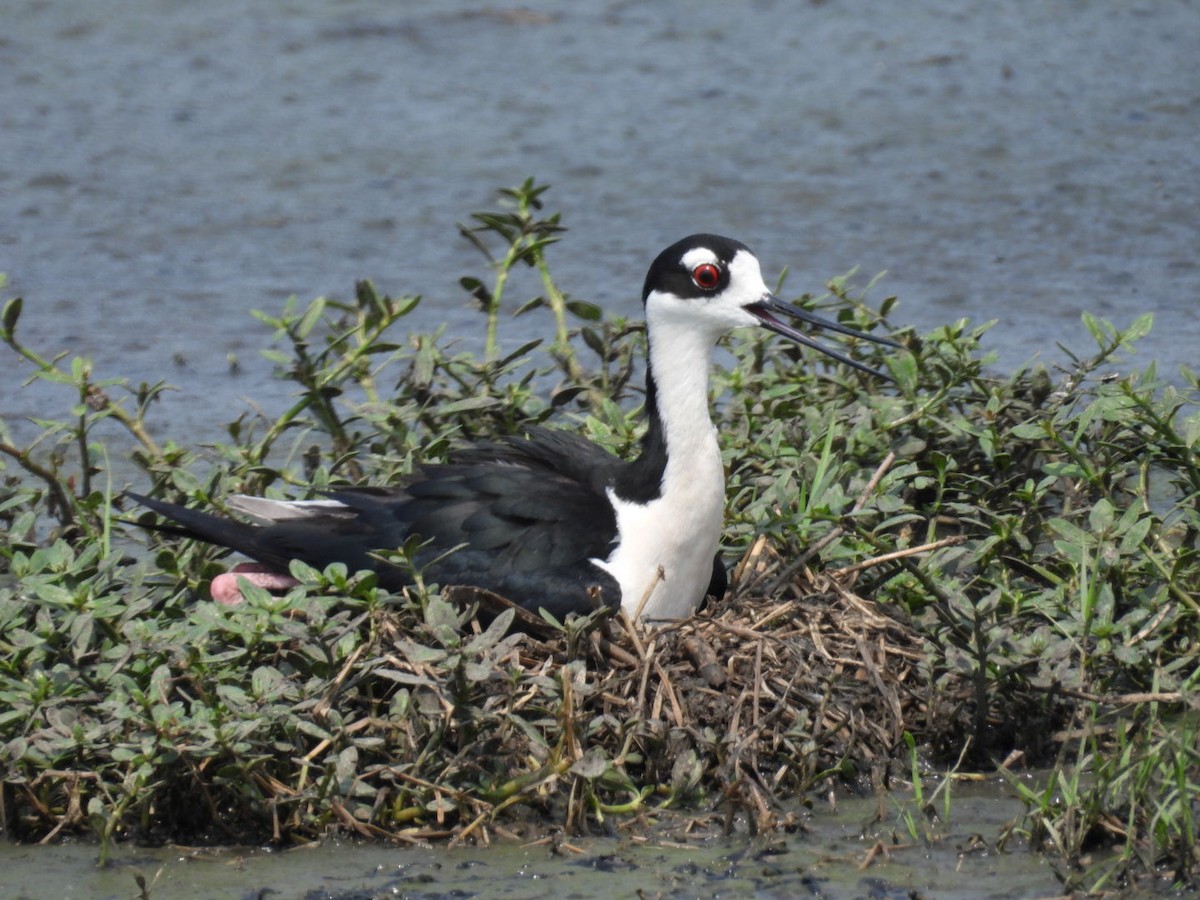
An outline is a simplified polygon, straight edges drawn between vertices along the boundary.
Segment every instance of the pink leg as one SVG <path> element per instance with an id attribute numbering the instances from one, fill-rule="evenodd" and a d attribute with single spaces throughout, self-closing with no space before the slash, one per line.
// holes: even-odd
<path id="1" fill-rule="evenodd" d="M 244 599 L 238 586 L 238 578 L 244 578 L 250 583 L 270 591 L 285 591 L 299 583 L 289 575 L 277 571 L 260 563 L 242 563 L 233 567 L 230 571 L 217 576 L 212 580 L 210 591 L 213 600 L 223 605 L 237 605 Z"/>

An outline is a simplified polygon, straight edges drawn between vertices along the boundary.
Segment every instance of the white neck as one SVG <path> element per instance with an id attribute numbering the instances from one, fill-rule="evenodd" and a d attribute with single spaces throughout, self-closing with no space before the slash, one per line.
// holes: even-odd
<path id="1" fill-rule="evenodd" d="M 669 493 L 672 487 L 686 487 L 689 480 L 687 473 L 695 471 L 697 463 L 707 463 L 717 449 L 716 432 L 711 420 L 708 391 L 712 351 L 719 334 L 691 326 L 675 327 L 669 322 L 655 322 L 648 317 L 649 365 L 656 385 L 658 414 L 662 424 L 668 456 L 662 491 Z M 682 480 L 671 475 L 683 475 Z"/>

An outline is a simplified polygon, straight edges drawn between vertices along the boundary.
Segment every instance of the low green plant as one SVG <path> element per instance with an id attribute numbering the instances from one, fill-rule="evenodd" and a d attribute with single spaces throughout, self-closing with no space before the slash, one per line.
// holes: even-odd
<path id="1" fill-rule="evenodd" d="M 1060 860 L 1059 873 L 1067 886 L 1090 894 L 1127 887 L 1147 875 L 1167 880 L 1180 889 L 1194 889 L 1200 853 L 1197 849 L 1197 799 L 1200 795 L 1200 733 L 1193 713 L 1168 710 L 1151 694 L 1132 716 L 1127 711 L 1105 715 L 1093 704 L 1088 725 L 1073 742 L 1064 743 L 1063 758 L 1041 784 L 1033 784 L 1009 771 L 1005 775 L 1026 808 L 1024 814 L 1008 826 L 1001 846 L 1016 836 Z"/>
<path id="2" fill-rule="evenodd" d="M 863 345 L 852 352 L 895 377 L 895 387 L 778 342 L 738 335 L 712 385 L 729 482 L 724 554 L 738 565 L 737 596 L 710 614 L 757 649 L 720 662 L 748 686 L 734 703 L 692 673 L 681 632 L 657 631 L 627 645 L 613 622 L 547 623 L 545 636 L 507 635 L 505 618 L 478 617 L 414 570 L 414 588 L 397 596 L 380 591 L 372 574 L 292 567 L 301 585 L 281 597 L 250 589 L 244 606 L 227 609 L 196 598 L 222 564 L 214 548 L 159 535 L 140 553 L 108 463 L 130 453 L 154 495 L 217 508 L 231 492 L 304 495 L 338 482 L 395 481 L 465 441 L 555 419 L 624 454 L 637 443 L 643 332 L 560 289 L 548 255 L 565 232 L 558 214 L 543 214 L 545 187 L 528 180 L 460 230 L 486 256 L 487 272 L 461 280 L 484 312 L 482 352 L 407 327 L 421 299 L 391 296 L 362 280 L 349 299 L 322 298 L 256 316 L 274 332 L 268 355 L 296 389 L 294 404 L 276 416 L 240 416 L 210 451 L 152 439 L 146 421 L 167 387 L 98 376 L 85 358 L 45 355 L 20 339 L 21 299 L 4 303 L 0 340 L 29 364 L 32 378 L 63 386 L 63 412 L 27 447 L 0 421 L 0 753 L 6 831 L 23 839 L 91 829 L 105 844 L 122 837 L 303 838 L 337 827 L 364 834 L 482 839 L 523 810 L 575 829 L 649 820 L 704 800 L 745 811 L 756 827 L 784 827 L 770 804 L 883 754 L 989 768 L 1013 751 L 1056 766 L 1052 788 L 1022 792 L 1031 812 L 1014 832 L 1074 863 L 1100 834 L 1120 860 L 1108 884 L 1169 863 L 1182 883 L 1196 874 L 1194 789 L 1200 778 L 1192 713 L 1200 638 L 1200 419 L 1196 373 L 1166 383 L 1151 366 L 1123 375 L 1112 368 L 1151 324 L 1144 316 L 1123 330 L 1085 316 L 1095 350 L 1053 370 L 1037 365 L 998 375 L 980 345 L 988 328 L 958 321 L 921 336 L 893 327 L 894 297 L 873 306 L 850 276 L 831 280 L 824 295 L 797 298 L 855 327 L 899 333 L 906 351 Z M 865 715 L 846 661 L 811 636 L 817 610 L 832 609 L 852 592 L 872 609 L 873 634 L 844 636 L 882 704 Z M 550 340 L 501 347 L 501 314 L 548 315 Z M 763 672 L 764 647 L 808 658 L 820 689 L 794 689 L 797 673 Z M 871 649 L 901 633 L 921 650 L 891 657 L 900 670 L 870 665 Z M 540 296 L 514 303 L 512 272 L 521 265 L 537 271 Z M 115 423 L 121 437 L 100 439 L 99 422 Z M 415 546 L 391 554 L 410 569 Z"/>

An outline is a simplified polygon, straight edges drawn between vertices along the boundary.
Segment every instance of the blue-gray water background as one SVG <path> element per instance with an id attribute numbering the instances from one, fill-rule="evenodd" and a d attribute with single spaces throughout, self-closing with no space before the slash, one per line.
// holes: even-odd
<path id="1" fill-rule="evenodd" d="M 247 311 L 277 310 L 287 296 L 350 295 L 355 278 L 369 277 L 388 293 L 420 293 L 427 299 L 411 328 L 450 323 L 450 332 L 476 342 L 481 328 L 456 279 L 482 267 L 454 225 L 494 201 L 494 190 L 533 175 L 554 186 L 547 200 L 572 229 L 550 259 L 563 288 L 635 316 L 644 268 L 660 248 L 692 230 L 720 230 L 752 244 L 769 276 L 790 265 L 789 292 L 820 291 L 824 280 L 858 266 L 862 281 L 888 270 L 874 297 L 901 296 L 896 322 L 926 328 L 959 318 L 1000 320 L 989 341 L 1009 368 L 1037 354 L 1053 361 L 1057 339 L 1085 353 L 1092 345 L 1078 319 L 1084 309 L 1122 324 L 1153 310 L 1157 325 L 1134 364 L 1157 360 L 1164 374 L 1196 361 L 1200 192 L 1200 7 L 1178 0 L 1118 4 L 1062 0 L 1017 4 L 934 0 L 888 5 L 859 1 L 530 3 L 524 6 L 377 0 L 261 0 L 251 3 L 168 0 L 4 0 L 0 32 L 0 268 L 27 303 L 21 333 L 36 348 L 89 354 L 99 375 L 176 383 L 153 424 L 183 442 L 214 437 L 218 425 L 255 404 L 278 412 L 289 390 L 257 355 L 269 334 Z M 0 416 L 59 413 L 65 388 L 14 390 L 22 361 L 0 347 Z M 240 359 L 241 375 L 229 374 L 229 354 Z"/>

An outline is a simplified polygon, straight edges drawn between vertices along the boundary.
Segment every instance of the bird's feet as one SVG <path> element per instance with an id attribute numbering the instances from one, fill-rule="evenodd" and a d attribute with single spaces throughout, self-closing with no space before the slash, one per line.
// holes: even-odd
<path id="1" fill-rule="evenodd" d="M 213 578 L 210 589 L 211 598 L 220 604 L 230 606 L 237 605 L 244 600 L 237 579 L 243 578 L 250 583 L 270 591 L 285 591 L 298 584 L 297 580 L 286 574 L 259 563 L 240 563 L 227 572 Z"/>

